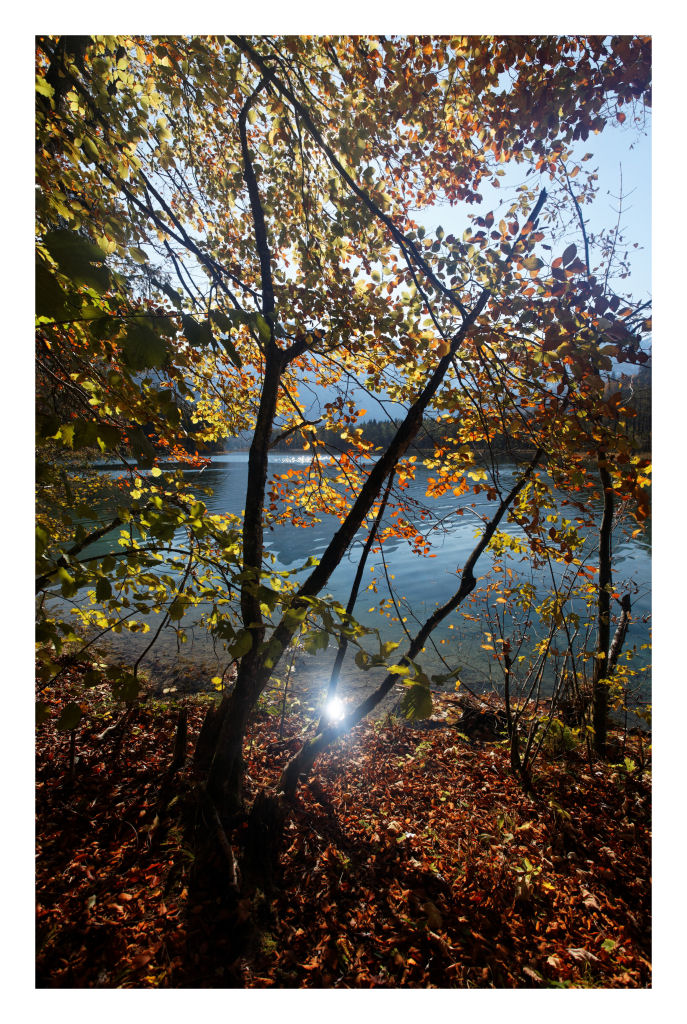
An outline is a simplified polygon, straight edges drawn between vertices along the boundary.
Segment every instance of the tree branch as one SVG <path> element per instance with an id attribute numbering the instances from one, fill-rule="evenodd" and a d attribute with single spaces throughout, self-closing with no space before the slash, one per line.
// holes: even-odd
<path id="1" fill-rule="evenodd" d="M 463 568 L 459 587 L 455 594 L 429 617 L 413 639 L 397 667 L 407 667 L 424 647 L 426 640 L 439 623 L 458 607 L 477 585 L 473 570 L 479 558 L 489 543 L 503 516 L 531 475 L 543 454 L 543 449 L 539 448 L 531 460 L 522 476 L 501 501 Z M 337 738 L 355 725 L 380 703 L 398 681 L 399 675 L 390 671 L 378 688 L 363 701 L 339 723 L 329 726 L 306 743 L 285 768 L 277 788 L 291 795 L 294 791 L 301 774 L 310 770 L 317 756 Z"/>

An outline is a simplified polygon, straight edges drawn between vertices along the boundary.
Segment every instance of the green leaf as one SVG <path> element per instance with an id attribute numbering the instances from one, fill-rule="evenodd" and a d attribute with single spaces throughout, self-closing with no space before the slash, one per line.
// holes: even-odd
<path id="1" fill-rule="evenodd" d="M 138 698 L 139 692 L 139 684 L 137 679 L 131 672 L 121 671 L 114 677 L 113 686 L 113 696 L 118 700 L 122 700 L 128 703 L 132 703 Z"/>
<path id="2" fill-rule="evenodd" d="M 389 674 L 403 676 L 410 674 L 411 670 L 409 666 L 403 665 L 392 665 L 394 666 L 389 666 L 387 670 Z"/>
<path id="3" fill-rule="evenodd" d="M 253 641 L 251 633 L 246 630 L 241 630 L 237 635 L 237 640 L 229 647 L 229 652 L 233 658 L 238 660 L 251 650 Z"/>
<path id="4" fill-rule="evenodd" d="M 312 634 L 306 638 L 305 643 L 306 649 L 311 653 L 316 653 L 320 650 L 326 650 L 329 643 L 329 634 L 325 631 L 319 631 Z"/>
<path id="5" fill-rule="evenodd" d="M 242 364 L 240 358 L 236 349 L 228 335 L 235 323 L 233 319 L 229 316 L 220 311 L 211 311 L 211 318 L 215 323 L 224 336 L 220 336 L 220 342 L 224 348 L 237 369 L 241 369 Z"/>
<path id="6" fill-rule="evenodd" d="M 181 297 L 179 293 L 168 284 L 160 281 L 159 286 L 163 292 L 178 309 L 181 305 Z"/>
<path id="7" fill-rule="evenodd" d="M 139 248 L 134 246 L 130 246 L 128 250 L 131 256 L 135 262 L 139 264 L 143 264 L 147 262 L 148 258 L 146 254 L 143 250 Z"/>
<path id="8" fill-rule="evenodd" d="M 103 264 L 106 255 L 101 248 L 73 231 L 61 229 L 45 234 L 44 243 L 50 254 L 58 265 L 61 272 L 77 285 L 82 285 L 93 289 L 100 294 L 110 288 L 111 280 L 107 267 L 94 264 Z"/>
<path id="9" fill-rule="evenodd" d="M 71 444 L 74 450 L 79 450 L 86 447 L 92 447 L 97 444 L 98 424 L 93 421 L 86 421 L 79 419 L 73 422 L 73 430 Z M 64 425 L 61 429 L 61 435 L 69 440 L 69 433 L 64 435 Z"/>
<path id="10" fill-rule="evenodd" d="M 37 77 L 35 87 L 36 92 L 45 97 L 52 99 L 54 96 L 54 88 L 45 79 Z"/>
<path id="11" fill-rule="evenodd" d="M 60 429 L 61 440 L 64 446 L 69 448 L 73 448 L 74 432 L 75 428 L 73 424 L 63 424 Z"/>
<path id="12" fill-rule="evenodd" d="M 226 351 L 234 365 L 235 365 L 237 369 L 241 369 L 242 363 L 237 351 L 229 337 L 220 337 L 220 342 Z"/>
<path id="13" fill-rule="evenodd" d="M 282 646 L 278 640 L 272 639 L 266 646 L 265 650 L 264 661 L 266 668 L 273 668 L 282 651 Z"/>
<path id="14" fill-rule="evenodd" d="M 189 598 L 182 594 L 177 596 L 172 602 L 168 610 L 169 617 L 174 621 L 179 621 L 182 619 L 186 609 L 190 603 Z"/>
<path id="15" fill-rule="evenodd" d="M 167 359 L 168 351 L 166 343 L 154 329 L 143 319 L 138 319 L 131 322 L 127 328 L 126 334 L 122 342 L 122 355 L 124 363 L 131 369 L 135 371 L 156 367 L 162 367 Z"/>
<path id="16" fill-rule="evenodd" d="M 369 656 L 367 652 L 361 649 L 356 653 L 355 658 L 355 665 L 363 670 L 367 670 L 369 666 Z"/>
<path id="17" fill-rule="evenodd" d="M 35 281 L 36 303 L 36 316 L 43 317 L 58 321 L 68 319 L 69 315 L 73 315 L 73 309 L 70 310 L 68 297 L 55 278 L 42 261 L 36 260 Z"/>
<path id="18" fill-rule="evenodd" d="M 388 641 L 381 644 L 380 652 L 384 658 L 388 658 L 392 651 L 400 646 L 399 642 L 392 641 Z"/>
<path id="19" fill-rule="evenodd" d="M 267 320 L 260 314 L 256 314 L 255 321 L 260 335 L 264 342 L 268 342 L 272 335 L 270 326 Z"/>
<path id="20" fill-rule="evenodd" d="M 68 731 L 76 728 L 83 717 L 83 712 L 77 703 L 69 703 L 63 710 L 56 724 L 56 728 L 60 731 Z"/>
<path id="21" fill-rule="evenodd" d="M 65 598 L 69 598 L 76 594 L 78 587 L 74 578 L 63 567 L 59 567 L 57 574 L 57 577 L 60 581 L 62 594 Z"/>
<path id="22" fill-rule="evenodd" d="M 40 725 L 50 717 L 51 711 L 51 707 L 47 703 L 38 701 L 35 706 L 36 720 L 36 724 Z"/>
<path id="23" fill-rule="evenodd" d="M 284 623 L 289 629 L 293 629 L 302 623 L 303 623 L 307 614 L 307 608 L 303 606 L 296 608 L 290 608 L 285 611 L 284 616 Z"/>
<path id="24" fill-rule="evenodd" d="M 98 149 L 94 142 L 91 138 L 87 137 L 82 141 L 81 149 L 88 163 L 96 163 L 100 158 L 100 154 Z"/>
<path id="25" fill-rule="evenodd" d="M 183 329 L 187 340 L 193 347 L 202 348 L 209 346 L 213 340 L 211 323 L 209 318 L 205 318 L 202 322 L 198 322 L 195 318 L 186 314 L 182 316 Z"/>
<path id="26" fill-rule="evenodd" d="M 150 468 L 156 457 L 156 450 L 142 429 L 138 428 L 130 432 L 129 437 L 130 446 L 140 468 Z"/>
<path id="27" fill-rule="evenodd" d="M 228 333 L 239 324 L 239 317 L 237 313 L 228 314 L 220 310 L 212 310 L 210 313 L 211 320 L 216 324 L 220 331 Z"/>
<path id="28" fill-rule="evenodd" d="M 419 684 L 411 684 L 405 692 L 401 701 L 401 712 L 407 720 L 418 720 L 428 718 L 432 712 L 432 698 L 429 689 Z"/>
<path id="29" fill-rule="evenodd" d="M 102 671 L 95 669 L 89 669 L 84 673 L 83 680 L 83 685 L 89 688 L 99 685 L 103 682 L 103 676 Z"/>
<path id="30" fill-rule="evenodd" d="M 36 553 L 40 556 L 50 544 L 50 537 L 47 531 L 42 526 L 38 525 L 35 530 L 36 544 Z"/>
<path id="31" fill-rule="evenodd" d="M 116 427 L 106 424 L 97 424 L 97 441 L 102 451 L 115 448 L 121 444 L 121 436 L 120 432 Z"/>
<path id="32" fill-rule="evenodd" d="M 112 587 L 110 581 L 105 577 L 99 577 L 97 581 L 95 590 L 96 600 L 101 603 L 112 597 Z"/>

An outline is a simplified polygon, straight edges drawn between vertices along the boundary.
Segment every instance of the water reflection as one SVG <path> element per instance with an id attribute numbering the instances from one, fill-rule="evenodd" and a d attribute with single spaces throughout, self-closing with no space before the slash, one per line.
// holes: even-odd
<path id="1" fill-rule="evenodd" d="M 480 524 L 475 514 L 453 515 L 457 507 L 465 501 L 450 494 L 429 502 L 435 518 L 442 526 L 431 533 L 433 558 L 419 558 L 403 539 L 391 538 L 384 546 L 386 569 L 393 576 L 401 612 L 410 633 L 457 590 L 459 573 L 475 544 Z M 444 671 L 440 655 L 453 666 L 460 664 L 462 678 L 471 686 L 502 682 L 500 670 L 490 653 L 483 649 L 485 623 L 465 618 L 460 612 L 439 626 L 422 662 L 430 672 Z M 160 681 L 183 688 L 190 678 L 193 686 L 222 672 L 227 660 L 223 649 L 202 629 L 189 630 L 187 643 L 179 645 L 175 629 L 166 629 L 145 664 Z M 614 538 L 614 583 L 617 589 L 632 588 L 633 617 L 625 647 L 636 650 L 636 665 L 648 663 L 647 653 L 640 648 L 649 641 L 650 587 L 650 528 L 634 538 L 617 529 Z M 189 471 L 189 480 L 197 484 L 197 492 L 211 512 L 241 514 L 245 497 L 247 454 L 232 453 L 215 457 L 202 473 Z M 293 569 L 312 555 L 320 556 L 340 524 L 337 516 L 325 516 L 307 529 L 284 525 L 266 531 L 266 549 L 275 556 L 277 569 Z M 364 625 L 380 630 L 384 639 L 405 641 L 403 629 L 392 608 L 379 615 L 379 598 L 387 596 L 382 557 L 378 554 L 369 560 L 374 572 L 367 571 L 354 613 Z M 365 535 L 363 531 L 329 581 L 327 591 L 346 604 Z M 149 642 L 150 637 L 125 633 L 110 638 L 111 649 L 125 660 L 132 661 Z M 514 574 L 540 587 L 551 584 L 547 570 L 534 571 L 527 556 L 518 556 L 507 561 Z M 279 454 L 270 457 L 270 471 L 275 474 L 310 462 L 309 456 Z M 416 476 L 404 496 L 424 503 L 428 469 L 416 464 Z M 501 489 L 505 491 L 513 484 L 519 469 L 513 462 L 500 462 Z M 495 506 L 483 492 L 472 496 L 474 513 L 488 516 Z M 483 582 L 496 579 L 489 555 L 479 561 L 476 573 Z M 332 650 L 311 660 L 323 676 Z M 101 501 L 103 520 L 116 503 L 105 490 Z M 117 544 L 110 536 L 88 553 L 105 553 Z M 586 558 L 595 564 L 598 539 L 591 536 Z M 513 535 L 521 533 L 517 524 L 502 522 L 500 529 Z M 360 676 L 348 658 L 343 680 Z M 563 579 L 564 567 L 556 565 L 553 572 L 558 583 Z M 159 616 L 149 615 L 151 629 L 157 629 Z M 576 518 L 572 507 L 562 509 L 567 518 Z M 374 581 L 378 584 L 378 594 L 364 588 Z M 600 518 L 600 504 L 586 506 Z M 104 471 L 104 482 L 114 473 Z M 474 616 L 480 609 L 470 608 Z"/>

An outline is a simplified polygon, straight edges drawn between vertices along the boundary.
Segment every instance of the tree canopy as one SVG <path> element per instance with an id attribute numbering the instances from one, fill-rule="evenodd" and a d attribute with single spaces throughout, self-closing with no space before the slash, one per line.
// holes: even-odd
<path id="1" fill-rule="evenodd" d="M 598 185 L 580 144 L 612 121 L 642 129 L 650 101 L 650 41 L 645 37 L 45 37 L 36 46 L 37 583 L 40 683 L 47 688 L 61 670 L 61 647 L 77 638 L 70 620 L 45 597 L 58 586 L 65 602 L 88 588 L 93 600 L 78 609 L 92 634 L 114 629 L 148 630 L 144 615 L 154 609 L 181 628 L 193 604 L 210 605 L 204 620 L 237 666 L 236 684 L 207 723 L 209 789 L 225 808 L 240 799 L 242 742 L 248 716 L 289 646 L 300 637 L 313 652 L 343 639 L 359 645 L 361 667 L 373 660 L 390 666 L 385 692 L 401 678 L 407 685 L 409 713 L 426 711 L 430 683 L 417 659 L 434 626 L 473 592 L 477 558 L 507 543 L 499 523 L 510 515 L 524 531 L 532 559 L 554 558 L 580 568 L 581 527 L 591 525 L 583 484 L 591 458 L 598 467 L 597 493 L 627 507 L 639 530 L 648 513 L 648 461 L 632 441 L 632 407 L 606 379 L 621 364 L 647 364 L 651 322 L 647 306 L 613 290 L 622 255 L 616 234 L 590 236 L 583 214 Z M 425 622 L 397 657 L 382 637 L 375 652 L 353 611 L 326 595 L 329 577 L 359 535 L 368 536 L 383 502 L 395 510 L 393 529 L 423 555 L 433 553 L 403 495 L 415 471 L 414 444 L 428 417 L 443 425 L 433 440 L 427 500 L 452 490 L 460 507 L 482 489 L 498 503 L 484 523 L 453 598 Z M 210 445 L 246 431 L 251 440 L 244 516 L 211 514 L 184 467 L 202 465 Z M 341 521 L 322 556 L 296 571 L 276 571 L 265 554 L 264 530 L 286 519 L 305 526 L 327 511 Z M 356 425 L 364 413 L 349 396 L 353 382 L 376 403 L 397 402 L 393 434 L 376 444 Z M 269 477 L 269 448 L 285 437 L 296 437 L 313 461 L 287 475 Z M 115 489 L 116 516 L 103 522 L 93 464 L 104 456 L 123 468 Z M 470 222 L 462 235 L 423 229 L 423 211 L 438 204 L 465 209 Z M 499 437 L 525 458 L 517 482 L 506 488 L 492 450 Z M 549 523 L 553 482 L 579 504 L 579 520 Z M 133 702 L 141 688 L 137 663 L 110 671 L 116 693 Z M 506 167 L 522 170 L 522 182 L 504 203 L 498 189 Z M 597 684 L 607 677 L 610 638 L 601 630 Z M 94 557 L 91 543 L 119 534 L 119 550 Z M 547 612 L 559 631 L 571 624 L 560 602 Z M 329 400 L 313 415 L 311 388 L 325 389 Z M 310 748 L 311 761 L 336 732 L 330 726 Z M 360 707 L 339 729 L 365 714 L 374 701 Z M 79 720 L 76 705 L 62 725 Z"/>

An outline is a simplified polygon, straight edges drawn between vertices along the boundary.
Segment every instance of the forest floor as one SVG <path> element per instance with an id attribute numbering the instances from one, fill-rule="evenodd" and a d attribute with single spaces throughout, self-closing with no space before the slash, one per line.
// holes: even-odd
<path id="1" fill-rule="evenodd" d="M 421 729 L 388 718 L 360 724 L 319 759 L 312 779 L 290 803 L 273 871 L 251 877 L 247 821 L 239 821 L 226 837 L 245 868 L 238 894 L 231 886 L 228 854 L 211 828 L 202 830 L 203 812 L 190 756 L 211 696 L 170 700 L 150 699 L 137 708 L 125 727 L 102 734 L 118 715 L 103 686 L 84 691 L 73 669 L 56 692 L 42 695 L 57 706 L 78 698 L 86 714 L 75 734 L 56 732 L 52 719 L 37 728 L 37 983 L 38 988 L 335 987 L 493 988 L 502 987 L 643 988 L 651 985 L 651 788 L 649 736 L 616 734 L 609 763 L 588 762 L 585 746 L 550 745 L 534 766 L 534 794 L 526 797 L 509 771 L 508 750 L 500 743 L 466 742 L 454 728 Z M 275 786 L 285 762 L 299 747 L 305 721 L 288 714 L 279 739 L 279 716 L 256 712 L 246 750 L 248 797 Z M 188 709 L 187 764 L 172 777 L 168 776 L 180 705 Z"/>

